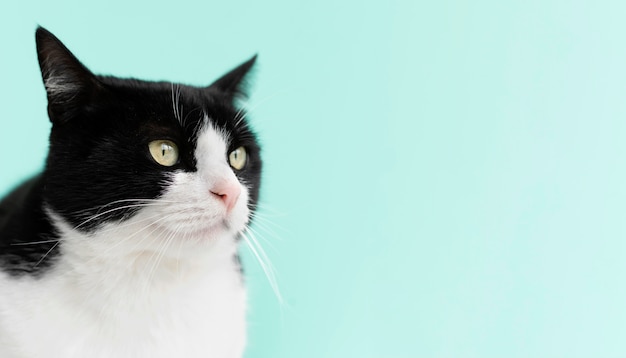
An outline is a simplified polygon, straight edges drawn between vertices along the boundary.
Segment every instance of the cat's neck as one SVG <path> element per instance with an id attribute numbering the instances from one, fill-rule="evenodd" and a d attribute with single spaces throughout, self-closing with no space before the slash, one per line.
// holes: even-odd
<path id="1" fill-rule="evenodd" d="M 178 237 L 144 228 L 140 223 L 110 224 L 96 233 L 88 234 L 72 229 L 57 218 L 54 219 L 61 232 L 62 241 L 59 248 L 62 252 L 61 259 L 55 269 L 65 283 L 87 299 L 93 298 L 93 292 L 109 295 L 111 299 L 135 297 L 140 303 L 151 296 L 164 298 L 163 292 L 208 285 L 217 278 L 220 282 L 224 276 L 240 284 L 241 279 L 238 265 L 235 259 L 237 251 L 237 241 L 227 235 L 202 242 L 195 246 L 190 246 L 182 235 Z M 128 291 L 134 291 L 134 295 L 128 295 Z"/>

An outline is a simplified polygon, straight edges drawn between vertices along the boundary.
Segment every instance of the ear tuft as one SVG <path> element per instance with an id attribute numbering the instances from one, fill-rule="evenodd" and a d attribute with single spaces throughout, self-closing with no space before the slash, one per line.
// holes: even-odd
<path id="1" fill-rule="evenodd" d="M 51 121 L 67 120 L 84 104 L 96 82 L 95 77 L 63 44 L 60 40 L 47 30 L 39 26 L 36 31 L 36 39 L 38 58 L 42 75 L 48 98 L 49 113 Z"/>
<path id="2" fill-rule="evenodd" d="M 246 80 L 257 58 L 256 53 L 253 57 L 230 71 L 221 77 L 208 87 L 211 89 L 215 89 L 223 94 L 231 101 L 237 97 L 241 97 L 246 98 L 247 96 Z"/>

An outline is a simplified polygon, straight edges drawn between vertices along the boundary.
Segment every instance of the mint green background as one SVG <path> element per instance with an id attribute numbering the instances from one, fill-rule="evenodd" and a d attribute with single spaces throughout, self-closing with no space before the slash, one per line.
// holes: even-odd
<path id="1" fill-rule="evenodd" d="M 85 2 L 25 0 L 18 4 L 0 4 L 0 191 L 4 191 L 42 166 L 49 126 L 45 114 L 45 96 L 36 61 L 33 34 L 38 22 L 56 33 L 94 72 L 205 84 L 257 51 L 260 55 L 251 103 L 251 117 L 262 138 L 266 163 L 263 191 L 265 221 L 255 226 L 276 270 L 284 301 L 281 305 L 252 255 L 244 249 L 250 292 L 250 339 L 246 357 L 626 357 L 626 161 L 626 5 L 621 1 L 355 1 L 129 1 Z"/>

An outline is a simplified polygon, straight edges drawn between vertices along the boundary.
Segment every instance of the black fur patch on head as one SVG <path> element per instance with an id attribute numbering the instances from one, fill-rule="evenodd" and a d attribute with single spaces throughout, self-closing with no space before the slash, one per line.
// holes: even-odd
<path id="1" fill-rule="evenodd" d="M 243 145 L 248 152 L 248 163 L 242 170 L 234 172 L 250 191 L 250 210 L 254 209 L 258 198 L 261 170 L 260 149 L 255 135 L 247 123 L 242 112 L 233 104 L 236 98 L 245 95 L 245 78 L 253 66 L 256 56 L 232 70 L 208 87 L 196 87 L 164 82 L 152 82 L 93 75 L 53 34 L 40 27 L 36 33 L 38 57 L 48 98 L 48 112 L 52 126 L 49 152 L 44 171 L 23 199 L 23 205 L 3 204 L 0 213 L 0 259 L 9 260 L 10 241 L 18 240 L 35 242 L 56 235 L 42 208 L 46 205 L 79 230 L 89 232 L 106 222 L 123 220 L 132 216 L 137 210 L 134 200 L 159 198 L 167 188 L 172 173 L 176 171 L 196 171 L 196 163 L 194 155 L 198 132 L 207 116 L 216 129 L 226 132 L 230 136 L 229 152 Z M 149 142 L 163 138 L 175 142 L 179 149 L 179 161 L 171 167 L 161 166 L 153 160 L 149 151 Z M 27 230 L 7 222 L 9 217 L 26 222 L 33 220 L 38 223 Z M 32 257 L 39 259 L 41 251 L 51 249 L 51 245 L 30 246 L 38 252 Z"/>
<path id="2" fill-rule="evenodd" d="M 246 146 L 250 155 L 250 165 L 237 174 L 251 187 L 253 203 L 257 199 L 260 176 L 259 148 L 254 134 L 233 104 L 234 97 L 243 95 L 243 80 L 255 61 L 256 56 L 231 71 L 207 87 L 202 88 L 162 82 L 150 82 L 92 75 L 54 36 L 40 29 L 37 36 L 40 61 L 44 83 L 54 83 L 47 87 L 51 120 L 53 124 L 50 140 L 50 151 L 44 175 L 46 185 L 44 195 L 47 203 L 73 225 L 85 230 L 91 230 L 106 221 L 124 219 L 136 211 L 132 208 L 120 209 L 133 203 L 128 200 L 157 198 L 165 191 L 171 173 L 178 170 L 196 171 L 194 153 L 198 128 L 206 115 L 211 119 L 213 126 L 228 133 L 232 140 L 231 147 Z M 148 153 L 148 143 L 158 139 L 169 139 L 177 144 L 181 155 L 178 163 L 170 168 L 155 164 Z"/>

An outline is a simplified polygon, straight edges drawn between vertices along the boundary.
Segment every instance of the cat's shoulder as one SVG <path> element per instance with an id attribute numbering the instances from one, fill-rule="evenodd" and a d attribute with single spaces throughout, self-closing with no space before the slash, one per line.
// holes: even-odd
<path id="1" fill-rule="evenodd" d="M 42 180 L 42 175 L 40 174 L 27 180 L 19 185 L 0 200 L 0 218 L 15 212 L 15 210 L 22 208 L 28 204 L 29 199 L 37 192 L 41 190 Z"/>
<path id="2" fill-rule="evenodd" d="M 24 182 L 6 195 L 4 198 L 0 199 L 0 233 L 6 231 L 11 226 L 15 224 L 15 220 L 18 217 L 35 208 L 40 209 L 41 203 L 41 199 L 40 195 L 42 188 L 42 175 L 37 175 Z M 0 235 L 0 243 L 4 240 Z"/>
<path id="3" fill-rule="evenodd" d="M 44 182 L 42 176 L 38 175 L 24 182 L 0 200 L 0 270 L 18 275 L 38 272 L 50 266 L 58 250 L 48 253 L 55 244 L 56 235 L 53 224 L 45 213 L 42 195 Z"/>

